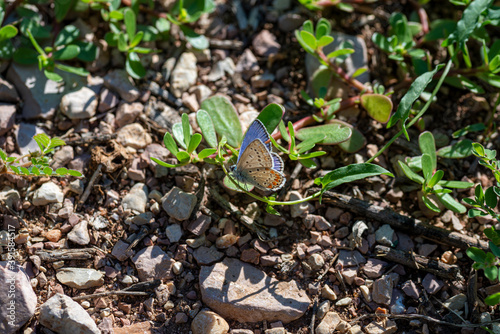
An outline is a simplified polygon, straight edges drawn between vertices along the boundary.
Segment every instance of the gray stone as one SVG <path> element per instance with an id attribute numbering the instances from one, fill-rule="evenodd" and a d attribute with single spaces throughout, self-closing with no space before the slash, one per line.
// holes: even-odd
<path id="1" fill-rule="evenodd" d="M 168 226 L 167 225 L 166 231 L 166 233 L 165 231 L 167 237 L 171 243 L 175 243 L 179 241 L 181 239 L 183 232 L 182 234 L 182 229 L 180 225 L 176 224 L 172 224 Z"/>
<path id="2" fill-rule="evenodd" d="M 32 204 L 36 206 L 40 206 L 45 205 L 51 203 L 63 203 L 64 195 L 60 187 L 51 181 L 45 183 L 39 188 L 34 192 L 33 197 Z"/>
<path id="3" fill-rule="evenodd" d="M 229 330 L 229 324 L 221 316 L 214 312 L 209 310 L 203 310 L 199 312 L 193 320 L 190 327 L 193 334 L 226 334 Z"/>
<path id="4" fill-rule="evenodd" d="M 4 79 L 0 76 L 0 101 L 2 102 L 15 103 L 19 102 L 20 99 L 18 94 L 15 88 L 11 83 Z"/>
<path id="5" fill-rule="evenodd" d="M 133 102 L 138 99 L 140 95 L 140 91 L 136 88 L 132 80 L 129 76 L 125 70 L 115 70 L 108 73 L 104 78 L 104 85 L 111 90 L 117 92 L 124 101 L 128 102 Z"/>
<path id="6" fill-rule="evenodd" d="M 316 334 L 327 334 L 334 333 L 336 328 L 340 322 L 341 320 L 340 316 L 335 312 L 327 312 L 323 319 L 322 320 L 317 327 L 315 331 Z"/>
<path id="7" fill-rule="evenodd" d="M 344 250 L 340 250 L 339 252 L 339 256 L 337 262 L 338 263 L 344 267 L 346 267 L 357 266 L 361 264 L 366 263 L 366 260 L 360 252 L 356 250 L 352 251 Z"/>
<path id="8" fill-rule="evenodd" d="M 56 70 L 57 73 L 62 76 L 66 84 L 62 85 L 61 84 L 47 79 L 42 71 L 39 70 L 37 65 L 21 65 L 13 62 L 7 72 L 7 78 L 16 88 L 23 102 L 23 107 L 22 116 L 26 119 L 32 119 L 41 118 L 45 119 L 52 118 L 61 101 L 62 96 L 69 91 L 79 87 L 87 86 L 87 78 L 65 72 Z"/>
<path id="9" fill-rule="evenodd" d="M 137 102 L 132 103 L 121 103 L 117 108 L 115 121 L 118 128 L 120 128 L 135 121 L 136 118 L 142 113 L 144 109 L 144 104 Z"/>
<path id="10" fill-rule="evenodd" d="M 90 238 L 88 230 L 88 223 L 85 219 L 79 223 L 73 227 L 73 228 L 68 234 L 68 239 L 73 242 L 80 245 L 86 245 L 90 243 Z"/>
<path id="11" fill-rule="evenodd" d="M 104 281 L 103 277 L 104 273 L 94 269 L 80 268 L 61 268 L 56 274 L 58 281 L 64 284 L 73 288 L 80 289 L 88 289 L 94 287 L 99 287 L 103 285 Z"/>
<path id="12" fill-rule="evenodd" d="M 134 263 L 138 273 L 139 279 L 144 282 L 145 281 L 160 279 L 168 279 L 173 277 L 172 268 L 175 261 L 169 256 L 158 246 L 149 246 L 141 250 L 132 258 L 132 262 Z"/>
<path id="13" fill-rule="evenodd" d="M 429 273 L 429 274 L 426 275 L 422 281 L 422 285 L 426 291 L 430 294 L 434 294 L 436 293 L 444 287 L 444 283 L 442 280 L 438 279 L 433 275 Z"/>
<path id="14" fill-rule="evenodd" d="M 31 152 L 39 151 L 39 146 L 33 138 L 36 134 L 45 133 L 42 129 L 33 124 L 29 123 L 20 123 L 19 127 L 15 130 L 16 144 L 22 156 Z"/>
<path id="15" fill-rule="evenodd" d="M 144 213 L 146 208 L 147 201 L 148 195 L 148 189 L 146 185 L 142 183 L 136 183 L 131 189 L 128 194 L 124 197 L 121 204 L 125 210 L 128 209 L 137 211 L 140 213 Z"/>
<path id="16" fill-rule="evenodd" d="M 128 146 L 137 149 L 142 149 L 153 142 L 150 134 L 138 123 L 134 123 L 123 126 L 118 132 L 117 137 L 117 141 L 124 146 Z"/>
<path id="17" fill-rule="evenodd" d="M 183 191 L 177 187 L 173 187 L 162 199 L 162 208 L 166 211 L 168 215 L 180 221 L 186 220 L 190 217 L 193 210 L 197 202 L 197 197 L 193 194 L 187 193 Z"/>
<path id="18" fill-rule="evenodd" d="M 276 37 L 270 32 L 264 29 L 256 36 L 253 38 L 252 45 L 256 53 L 261 56 L 268 56 L 277 54 L 281 47 L 281 45 L 276 41 Z"/>
<path id="19" fill-rule="evenodd" d="M 259 72 L 260 68 L 257 59 L 250 49 L 246 49 L 240 57 L 236 65 L 235 71 L 242 74 L 243 79 L 247 80 L 251 77 Z"/>
<path id="20" fill-rule="evenodd" d="M 109 110 L 115 107 L 119 103 L 119 99 L 116 94 L 115 94 L 105 87 L 101 92 L 100 95 L 100 100 L 98 108 L 99 113 L 100 112 L 104 112 Z"/>
<path id="21" fill-rule="evenodd" d="M 393 281 L 389 275 L 384 275 L 383 277 L 378 279 L 374 281 L 373 285 L 372 298 L 374 302 L 385 305 L 389 305 L 391 301 L 393 289 L 394 284 Z"/>
<path id="22" fill-rule="evenodd" d="M 44 303 L 40 308 L 40 323 L 47 328 L 59 334 L 100 334 L 101 332 L 97 327 L 94 321 L 81 305 L 74 301 L 70 297 L 60 294 L 56 294 Z"/>
<path id="23" fill-rule="evenodd" d="M 228 57 L 224 59 L 217 62 L 212 68 L 211 72 L 208 74 L 207 79 L 209 81 L 216 81 L 224 77 L 225 74 L 231 76 L 234 74 L 235 70 L 235 65 L 233 61 L 230 57 Z"/>
<path id="24" fill-rule="evenodd" d="M 278 26 L 281 31 L 286 32 L 291 32 L 297 29 L 302 25 L 305 20 L 305 18 L 298 14 L 294 13 L 287 13 L 282 15 L 281 15 L 278 20 Z"/>
<path id="25" fill-rule="evenodd" d="M 214 246 L 213 246 L 209 248 L 204 246 L 198 248 L 193 252 L 193 256 L 199 265 L 210 265 L 218 261 L 224 257 L 224 253 L 218 251 L 216 247 Z"/>
<path id="26" fill-rule="evenodd" d="M 197 72 L 196 59 L 195 55 L 189 52 L 185 52 L 180 56 L 178 61 L 171 75 L 171 86 L 172 94 L 177 97 L 180 98 L 183 92 L 187 91 L 191 86 L 195 84 L 198 76 Z"/>
<path id="27" fill-rule="evenodd" d="M 29 277 L 23 268 L 13 261 L 0 261 L 0 283 L 2 287 L 0 290 L 0 298 L 2 306 L 0 309 L 0 333 L 7 334 L 15 334 L 27 321 L 31 319 L 35 312 L 37 301 L 37 297 L 31 285 Z"/>
<path id="28" fill-rule="evenodd" d="M 134 256 L 135 253 L 133 249 L 127 250 L 130 245 L 130 244 L 127 243 L 120 239 L 121 240 L 118 240 L 114 246 L 111 254 L 115 257 L 120 261 L 124 261 L 133 256 Z"/>
<path id="29" fill-rule="evenodd" d="M 55 152 L 52 158 L 52 162 L 51 166 L 55 169 L 66 166 L 68 163 L 74 159 L 74 150 L 72 146 L 63 146 L 62 148 Z"/>
<path id="30" fill-rule="evenodd" d="M 392 240 L 394 235 L 394 231 L 389 224 L 384 224 L 378 229 L 377 230 L 375 234 L 376 242 L 387 246 L 392 246 Z"/>
<path id="31" fill-rule="evenodd" d="M 85 87 L 81 87 L 80 89 L 66 94 L 62 97 L 60 105 L 61 110 L 68 118 L 73 119 L 87 119 L 92 117 L 95 115 L 98 103 L 96 94 L 89 88 Z"/>
<path id="32" fill-rule="evenodd" d="M 293 280 L 287 281 L 279 281 L 269 276 L 263 271 L 249 264 L 227 256 L 222 262 L 209 267 L 205 266 L 201 269 L 199 277 L 200 286 L 203 302 L 216 312 L 225 318 L 229 318 L 241 322 L 260 322 L 265 320 L 269 322 L 278 321 L 288 323 L 299 318 L 304 315 L 311 302 L 305 291 L 298 288 L 297 282 Z"/>
<path id="33" fill-rule="evenodd" d="M 11 104 L 1 103 L 0 104 L 0 136 L 2 136 L 6 134 L 10 129 L 12 129 L 15 123 L 15 120 L 16 106 Z"/>
<path id="34" fill-rule="evenodd" d="M 6 203 L 4 204 L 11 209 L 13 209 L 13 205 L 16 201 L 20 200 L 20 196 L 19 192 L 15 189 L 5 186 L 0 192 L 0 202 Z"/>
<path id="35" fill-rule="evenodd" d="M 447 299 L 443 304 L 448 308 L 454 310 L 459 310 L 463 309 L 467 300 L 467 296 L 465 294 L 461 293 Z"/>

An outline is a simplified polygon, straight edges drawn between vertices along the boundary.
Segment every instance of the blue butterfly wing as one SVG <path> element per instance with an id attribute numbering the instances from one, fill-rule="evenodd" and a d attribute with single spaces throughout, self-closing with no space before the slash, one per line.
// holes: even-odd
<path id="1" fill-rule="evenodd" d="M 273 165 L 272 169 L 281 173 L 283 173 L 284 169 L 284 164 L 282 160 L 277 153 L 271 152 L 271 156 L 273 160 Z"/>
<path id="2" fill-rule="evenodd" d="M 255 119 L 248 129 L 246 133 L 240 148 L 237 162 L 239 161 L 242 154 L 250 143 L 256 139 L 260 139 L 265 145 L 269 152 L 271 149 L 271 144 L 265 142 L 269 141 L 270 137 L 265 127 L 261 121 L 257 119 Z"/>

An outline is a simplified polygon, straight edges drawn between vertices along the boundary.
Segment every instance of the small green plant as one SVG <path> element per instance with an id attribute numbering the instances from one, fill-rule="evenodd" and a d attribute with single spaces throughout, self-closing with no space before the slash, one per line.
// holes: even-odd
<path id="1" fill-rule="evenodd" d="M 407 162 L 397 161 L 404 174 L 412 181 L 421 184 L 421 199 L 427 208 L 435 212 L 441 211 L 435 200 L 436 199 L 448 209 L 458 213 L 465 213 L 466 209 L 463 205 L 456 201 L 450 194 L 452 190 L 447 188 L 452 188 L 465 189 L 473 186 L 471 182 L 453 181 L 449 181 L 443 180 L 444 170 L 437 170 L 437 160 L 438 154 L 436 151 L 435 141 L 431 132 L 425 131 L 419 137 L 419 144 L 422 155 L 420 156 L 406 159 Z M 422 176 L 416 173 L 422 171 Z"/>
<path id="2" fill-rule="evenodd" d="M 203 101 L 201 108 L 196 115 L 196 119 L 202 133 L 194 133 L 186 114 L 182 115 L 182 122 L 173 125 L 171 133 L 166 133 L 164 137 L 165 147 L 177 158 L 178 164 L 171 164 L 155 158 L 150 158 L 163 167 L 174 168 L 191 163 L 204 162 L 219 165 L 227 175 L 222 182 L 228 188 L 239 192 L 243 192 L 254 198 L 267 204 L 267 211 L 274 214 L 279 214 L 272 206 L 281 205 L 293 205 L 321 197 L 325 191 L 341 184 L 380 174 L 393 175 L 382 167 L 371 164 L 355 164 L 339 168 L 314 181 L 321 186 L 321 190 L 301 200 L 284 202 L 276 200 L 275 196 L 260 196 L 252 193 L 252 187 L 237 182 L 228 171 L 226 167 L 230 162 L 235 162 L 238 155 L 237 147 L 241 145 L 243 134 L 235 108 L 227 99 L 221 96 L 214 96 Z M 312 128 L 304 128 L 296 132 L 292 123 L 286 128 L 282 120 L 284 109 L 280 104 L 269 104 L 257 117 L 271 134 L 279 125 L 280 134 L 288 144 L 287 148 L 278 144 L 275 138 L 271 138 L 272 143 L 292 160 L 296 160 L 308 167 L 316 167 L 312 158 L 324 155 L 324 151 L 310 151 L 319 143 L 323 143 L 329 136 L 316 131 L 305 131 Z M 347 140 L 351 134 L 350 128 L 342 128 L 336 124 L 336 135 L 343 135 L 343 140 Z"/>
<path id="3" fill-rule="evenodd" d="M 47 155 L 53 152 L 56 147 L 65 145 L 64 141 L 57 137 L 51 138 L 45 134 L 41 133 L 34 136 L 33 138 L 39 146 L 40 150 L 18 157 L 10 157 L 0 148 L 0 174 L 8 174 L 10 173 L 22 176 L 36 177 L 43 176 L 64 176 L 68 175 L 77 177 L 81 177 L 82 175 L 79 171 L 63 168 L 58 168 L 54 170 L 49 166 L 51 161 Z"/>

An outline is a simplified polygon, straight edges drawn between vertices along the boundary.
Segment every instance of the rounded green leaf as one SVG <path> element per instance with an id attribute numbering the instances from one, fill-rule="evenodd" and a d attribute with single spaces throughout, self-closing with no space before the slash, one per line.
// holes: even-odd
<path id="1" fill-rule="evenodd" d="M 43 169 L 43 173 L 49 176 L 50 175 L 52 175 L 52 169 L 49 167 L 44 167 Z"/>
<path id="2" fill-rule="evenodd" d="M 6 25 L 0 29 L 0 41 L 4 41 L 5 40 L 10 39 L 16 36 L 18 32 L 18 30 L 15 26 L 11 25 Z"/>
<path id="3" fill-rule="evenodd" d="M 324 176 L 320 178 L 315 179 L 315 184 L 322 184 L 322 191 L 326 191 L 332 188 L 342 184 L 351 182 L 369 177 L 380 175 L 382 174 L 390 176 L 394 176 L 390 172 L 383 168 L 377 165 L 366 163 L 360 164 L 353 164 L 343 167 L 334 170 L 328 173 Z"/>
<path id="4" fill-rule="evenodd" d="M 75 67 L 62 64 L 55 64 L 55 67 L 64 71 L 75 74 L 81 76 L 88 76 L 89 74 L 90 73 L 86 70 L 82 68 Z"/>
<path id="5" fill-rule="evenodd" d="M 66 25 L 60 32 L 57 36 L 54 42 L 54 46 L 57 47 L 70 44 L 71 43 L 78 37 L 79 33 L 79 29 L 72 25 Z"/>
<path id="6" fill-rule="evenodd" d="M 170 151 L 172 155 L 177 156 L 175 155 L 179 152 L 177 144 L 176 145 L 175 141 L 172 136 L 169 132 L 166 132 L 163 139 L 165 147 Z"/>
<path id="7" fill-rule="evenodd" d="M 55 172 L 57 172 L 55 173 L 61 176 L 67 175 L 68 173 L 68 169 L 63 167 L 59 168 L 57 168 Z"/>
<path id="8" fill-rule="evenodd" d="M 188 145 L 187 152 L 190 153 L 194 152 L 201 142 L 202 138 L 202 135 L 198 133 L 195 133 L 191 138 Z"/>
<path id="9" fill-rule="evenodd" d="M 216 95 L 205 100 L 201 104 L 201 109 L 206 110 L 213 122 L 216 131 L 221 137 L 225 135 L 228 144 L 234 147 L 239 147 L 243 138 L 243 134 L 237 112 L 231 102 L 226 98 L 220 95 Z"/>
<path id="10" fill-rule="evenodd" d="M 453 145 L 447 146 L 442 148 L 437 151 L 437 155 L 441 157 L 453 159 L 458 159 L 468 157 L 472 155 L 472 141 L 468 139 L 463 139 L 465 140 L 460 141 Z"/>
<path id="11" fill-rule="evenodd" d="M 485 303 L 490 306 L 494 306 L 498 304 L 500 304 L 500 291 L 489 296 L 484 299 Z"/>
<path id="12" fill-rule="evenodd" d="M 189 42 L 193 48 L 200 50 L 206 49 L 209 47 L 209 43 L 208 39 L 204 36 L 196 33 L 195 31 L 188 27 L 182 24 L 181 28 L 182 32 L 183 32 L 187 42 Z"/>
<path id="13" fill-rule="evenodd" d="M 215 153 L 216 153 L 217 149 L 215 148 L 205 148 L 199 153 L 198 154 L 198 158 L 200 159 L 204 159 Z"/>
<path id="14" fill-rule="evenodd" d="M 142 64 L 139 57 L 136 52 L 132 52 L 128 54 L 126 61 L 126 65 L 125 67 L 128 74 L 135 79 L 139 79 L 143 78 L 146 74 L 146 70 Z"/>
<path id="15" fill-rule="evenodd" d="M 20 64 L 26 65 L 30 65 L 35 64 L 38 62 L 38 55 L 37 51 L 32 48 L 20 47 L 14 52 L 13 57 L 14 61 Z"/>
<path id="16" fill-rule="evenodd" d="M 385 123 L 389 120 L 392 110 L 393 106 L 392 102 L 390 98 L 384 95 L 378 94 L 363 94 L 360 99 L 361 103 L 363 107 L 368 113 L 372 118 L 381 123 Z"/>
<path id="17" fill-rule="evenodd" d="M 53 72 L 47 71 L 49 70 L 44 70 L 44 73 L 47 79 L 57 82 L 62 82 L 63 80 L 63 78 L 58 74 Z"/>
<path id="18" fill-rule="evenodd" d="M 71 44 L 66 46 L 61 49 L 56 51 L 53 55 L 55 60 L 68 60 L 77 57 L 80 52 L 80 48 L 76 45 L 75 44 Z"/>
<path id="19" fill-rule="evenodd" d="M 302 30 L 300 33 L 300 35 L 303 41 L 307 46 L 310 49 L 314 51 L 317 47 L 317 41 L 313 34 L 310 33 L 306 31 Z"/>
<path id="20" fill-rule="evenodd" d="M 217 146 L 217 138 L 214 125 L 210 116 L 206 110 L 199 109 L 196 114 L 197 123 L 200 128 L 205 140 L 209 146 L 213 148 Z"/>
<path id="21" fill-rule="evenodd" d="M 453 211 L 453 212 L 462 214 L 466 212 L 467 211 L 466 207 L 461 204 L 457 201 L 448 193 L 443 194 L 441 193 L 437 193 L 436 195 L 441 203 L 448 209 Z M 438 189 L 443 189 L 438 185 L 437 185 L 433 188 Z"/>
<path id="22" fill-rule="evenodd" d="M 437 167 L 436 150 L 434 137 L 432 133 L 428 131 L 426 131 L 419 135 L 419 145 L 420 149 L 423 154 L 427 154 L 430 157 L 431 161 L 431 165 L 430 167 L 433 172 Z"/>
<path id="23" fill-rule="evenodd" d="M 189 161 L 190 159 L 190 154 L 184 151 L 179 151 L 176 156 L 176 158 L 180 161 L 178 162 L 184 163 Z"/>
<path id="24" fill-rule="evenodd" d="M 136 16 L 134 12 L 131 8 L 126 8 L 124 11 L 124 19 L 126 31 L 128 38 L 129 41 L 132 41 L 134 39 L 136 31 Z"/>
<path id="25" fill-rule="evenodd" d="M 279 124 L 283 116 L 285 109 L 281 104 L 271 103 L 264 108 L 261 112 L 257 118 L 262 122 L 269 134 L 272 134 L 276 128 Z"/>
<path id="26" fill-rule="evenodd" d="M 84 175 L 81 172 L 74 170 L 69 169 L 68 172 L 68 174 L 75 177 L 80 177 Z"/>
<path id="27" fill-rule="evenodd" d="M 486 259 L 486 253 L 481 249 L 475 247 L 471 247 L 466 250 L 466 252 L 467 256 L 476 262 L 480 263 L 484 263 Z"/>
<path id="28" fill-rule="evenodd" d="M 487 278 L 491 281 L 495 281 L 497 279 L 498 275 L 498 268 L 495 266 L 489 266 L 491 267 L 484 268 L 484 273 Z"/>
<path id="29" fill-rule="evenodd" d="M 88 62 L 92 62 L 93 61 L 97 58 L 98 52 L 97 46 L 93 43 L 80 41 L 76 41 L 75 44 L 79 46 L 80 50 L 80 53 L 79 53 L 77 58 L 82 61 Z"/>
<path id="30" fill-rule="evenodd" d="M 299 140 L 304 141 L 308 140 L 310 138 L 315 138 L 319 135 L 326 135 L 325 139 L 318 143 L 320 144 L 327 145 L 335 145 L 347 141 L 351 137 L 352 133 L 351 128 L 346 127 L 342 127 L 338 124 L 333 123 L 331 124 L 327 124 L 311 127 L 303 128 L 297 131 L 296 136 Z"/>

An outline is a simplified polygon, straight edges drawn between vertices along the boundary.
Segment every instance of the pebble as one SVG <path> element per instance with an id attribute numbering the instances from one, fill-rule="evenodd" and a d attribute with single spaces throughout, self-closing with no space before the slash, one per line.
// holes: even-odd
<path id="1" fill-rule="evenodd" d="M 302 203 L 296 204 L 290 206 L 290 213 L 292 218 L 301 217 L 305 217 L 308 213 L 313 211 L 314 207 L 310 203 L 306 202 Z M 290 202 L 291 201 L 301 200 L 302 196 L 299 192 L 295 191 L 290 191 L 288 197 Z"/>
<path id="2" fill-rule="evenodd" d="M 312 271 L 317 271 L 321 269 L 324 266 L 325 262 L 323 258 L 320 254 L 316 253 L 314 254 L 313 254 L 307 258 L 307 263 Z"/>
<path id="3" fill-rule="evenodd" d="M 336 328 L 341 321 L 341 319 L 338 313 L 330 311 L 326 313 L 322 320 L 317 327 L 315 331 L 316 334 L 327 334 L 334 333 Z"/>
<path id="4" fill-rule="evenodd" d="M 444 287 L 444 282 L 438 279 L 433 275 L 429 273 L 429 274 L 426 275 L 422 281 L 422 285 L 426 291 L 430 294 L 434 294 L 436 293 Z"/>
<path id="5" fill-rule="evenodd" d="M 421 244 L 418 248 L 418 254 L 426 257 L 430 255 L 436 250 L 438 246 L 435 244 Z"/>
<path id="6" fill-rule="evenodd" d="M 177 243 L 181 238 L 183 233 L 182 230 L 181 226 L 178 224 L 172 224 L 166 227 L 166 235 L 170 242 L 173 243 Z"/>
<path id="7" fill-rule="evenodd" d="M 372 298 L 374 302 L 385 305 L 389 305 L 391 301 L 393 289 L 393 281 L 389 275 L 384 275 L 383 277 L 378 279 L 373 282 L 372 293 Z"/>
<path id="8" fill-rule="evenodd" d="M 302 25 L 305 20 L 305 18 L 298 14 L 294 13 L 287 13 L 282 15 L 281 15 L 278 20 L 278 26 L 281 31 L 286 32 L 291 32 L 297 29 Z"/>
<path id="9" fill-rule="evenodd" d="M 14 127 L 15 122 L 16 106 L 10 104 L 0 103 L 0 136 L 4 136 L 8 131 Z M 0 90 L 1 88 L 3 86 L 0 86 Z M 1 89 L 0 91 L 0 96 L 1 94 Z"/>
<path id="10" fill-rule="evenodd" d="M 375 234 L 376 242 L 380 244 L 388 246 L 392 246 L 392 240 L 394 235 L 394 231 L 389 224 L 384 224 L 378 229 L 377 230 Z"/>
<path id="11" fill-rule="evenodd" d="M 357 267 L 352 267 L 350 268 L 343 268 L 342 272 L 342 276 L 345 282 L 349 285 L 350 285 L 354 284 L 355 280 L 357 277 L 358 272 L 357 271 Z"/>
<path id="12" fill-rule="evenodd" d="M 443 304 L 448 308 L 452 310 L 462 310 L 464 307 L 467 300 L 467 296 L 465 294 L 461 293 L 447 299 Z"/>
<path id="13" fill-rule="evenodd" d="M 352 300 L 353 299 L 349 297 L 345 297 L 337 301 L 335 304 L 337 306 L 343 307 L 348 306 L 351 304 Z"/>
<path id="14" fill-rule="evenodd" d="M 101 332 L 96 325 L 94 321 L 81 305 L 74 301 L 70 297 L 58 293 L 45 302 L 40 308 L 40 323 L 47 328 L 57 333 L 67 333 L 71 332 L 75 333 L 100 334 Z"/>
<path id="15" fill-rule="evenodd" d="M 281 47 L 281 45 L 276 41 L 276 37 L 269 31 L 264 29 L 252 40 L 252 45 L 256 53 L 261 56 L 266 56 L 266 57 L 277 54 Z"/>
<path id="16" fill-rule="evenodd" d="M 265 73 L 260 75 L 256 75 L 251 78 L 251 82 L 252 88 L 257 89 L 255 90 L 264 89 L 271 85 L 275 79 L 275 76 L 272 74 L 267 72 Z"/>
<path id="17" fill-rule="evenodd" d="M 4 203 L 5 203 L 5 205 L 11 209 L 13 209 L 13 204 L 20 200 L 20 195 L 18 191 L 17 190 L 7 186 L 5 186 L 0 192 L 0 201 Z"/>
<path id="18" fill-rule="evenodd" d="M 212 221 L 211 217 L 203 214 L 197 214 L 197 218 L 192 222 L 188 225 L 186 229 L 193 234 L 197 236 L 199 236 L 203 234 L 207 231 L 210 226 Z M 192 197 L 189 198 L 194 200 Z"/>
<path id="19" fill-rule="evenodd" d="M 100 94 L 100 101 L 98 107 L 98 111 L 102 113 L 107 111 L 117 106 L 119 102 L 119 98 L 113 92 L 106 88 L 103 88 Z"/>
<path id="20" fill-rule="evenodd" d="M 209 307 L 226 319 L 233 319 L 240 322 L 280 321 L 287 323 L 297 319 L 304 315 L 311 302 L 305 291 L 298 288 L 297 282 L 293 280 L 287 281 L 279 281 L 269 276 L 263 271 L 251 265 L 232 258 L 226 257 L 223 261 L 211 266 L 202 266 L 199 276 L 200 288 L 203 302 Z"/>
<path id="21" fill-rule="evenodd" d="M 136 183 L 130 190 L 128 194 L 123 197 L 121 204 L 124 210 L 134 210 L 140 213 L 144 213 L 146 209 L 147 200 L 148 196 L 148 189 L 146 185 L 142 183 Z"/>
<path id="22" fill-rule="evenodd" d="M 45 238 L 50 241 L 53 242 L 58 242 L 62 236 L 62 234 L 61 230 L 57 229 L 54 229 L 49 231 L 45 234 Z"/>
<path id="23" fill-rule="evenodd" d="M 56 274 L 58 281 L 64 284 L 73 288 L 80 289 L 85 289 L 102 286 L 104 282 L 103 275 L 104 277 L 104 273 L 93 269 L 79 268 L 61 268 Z"/>
<path id="24" fill-rule="evenodd" d="M 182 262 L 175 262 L 172 267 L 172 270 L 175 275 L 178 275 L 182 273 L 183 271 L 183 266 Z"/>
<path id="25" fill-rule="evenodd" d="M 363 328 L 367 332 L 365 333 L 376 334 L 389 334 L 396 333 L 397 331 L 397 326 L 395 322 L 391 320 L 386 320 L 388 321 L 380 322 L 376 322 L 374 321 Z"/>
<path id="26" fill-rule="evenodd" d="M 338 258 L 337 263 L 341 265 L 345 268 L 346 267 L 357 266 L 366 262 L 366 260 L 360 252 L 356 250 L 352 251 L 346 250 L 341 250 L 340 249 Z"/>
<path id="27" fill-rule="evenodd" d="M 321 302 L 316 313 L 316 317 L 320 320 L 323 319 L 329 310 L 331 305 L 329 300 L 324 300 L 326 301 Z"/>
<path id="28" fill-rule="evenodd" d="M 123 103 L 119 104 L 118 109 L 117 107 L 115 122 L 118 128 L 120 128 L 128 124 L 133 123 L 136 119 L 144 110 L 144 104 L 137 102 L 131 103 Z"/>
<path id="29" fill-rule="evenodd" d="M 25 269 L 13 261 L 0 261 L 0 281 L 3 287 L 0 291 L 0 299 L 2 302 L 2 309 L 0 312 L 0 329 L 2 333 L 9 334 L 15 334 L 26 322 L 32 318 L 35 312 L 37 301 L 37 297 L 30 282 L 29 277 Z M 14 305 L 14 310 L 10 309 L 8 305 Z"/>
<path id="30" fill-rule="evenodd" d="M 36 206 L 40 206 L 45 205 L 51 203 L 62 203 L 64 198 L 64 194 L 59 186 L 54 183 L 54 182 L 50 181 L 45 183 L 39 188 L 34 192 L 33 197 L 32 204 Z"/>
<path id="31" fill-rule="evenodd" d="M 178 98 L 181 97 L 183 92 L 187 91 L 190 87 L 196 83 L 198 77 L 196 61 L 197 62 L 196 56 L 192 53 L 186 52 L 180 56 L 174 69 L 171 74 L 171 79 L 170 77 L 172 94 Z"/>
<path id="32" fill-rule="evenodd" d="M 369 289 L 366 285 L 362 285 L 359 287 L 361 291 L 363 296 L 367 302 L 371 302 L 372 298 L 371 299 L 371 294 Z"/>
<path id="33" fill-rule="evenodd" d="M 193 256 L 199 265 L 210 265 L 218 261 L 224 257 L 224 253 L 218 251 L 215 246 L 210 247 L 208 247 L 203 246 L 198 248 L 193 252 Z"/>
<path id="34" fill-rule="evenodd" d="M 124 146 L 133 148 L 138 149 L 142 149 L 152 143 L 152 139 L 150 134 L 138 123 L 133 123 L 124 126 L 118 130 L 117 135 L 117 141 Z"/>
<path id="35" fill-rule="evenodd" d="M 17 128 L 14 131 L 16 141 L 16 145 L 21 155 L 25 155 L 31 152 L 39 151 L 39 146 L 33 138 L 33 136 L 37 134 L 44 133 L 42 129 L 33 124 L 29 123 L 21 122 Z"/>
<path id="36" fill-rule="evenodd" d="M 194 93 L 199 103 L 203 102 L 206 99 L 212 95 L 212 90 L 208 87 L 205 85 L 196 85 L 198 86 L 191 87 L 189 91 L 190 93 Z"/>
<path id="37" fill-rule="evenodd" d="M 416 300 L 418 300 L 420 296 L 420 292 L 416 285 L 412 280 L 407 280 L 402 286 L 402 291 L 408 296 Z"/>
<path id="38" fill-rule="evenodd" d="M 163 196 L 162 201 L 162 206 L 169 216 L 173 217 L 177 220 L 182 221 L 189 219 L 197 203 L 197 199 L 195 195 L 190 193 L 186 193 L 177 187 L 173 187 L 168 193 Z"/>
<path id="39" fill-rule="evenodd" d="M 259 72 L 260 68 L 257 59 L 250 49 L 245 49 L 241 56 L 240 56 L 235 68 L 236 73 L 241 73 L 244 80 L 247 80 Z"/>
<path id="40" fill-rule="evenodd" d="M 17 103 L 20 100 L 17 91 L 13 85 L 2 77 L 0 77 L 0 101 L 3 102 Z M 4 135 L 1 133 L 0 131 L 0 135 Z M 2 128 L 1 125 L 0 128 Z"/>
<path id="41" fill-rule="evenodd" d="M 94 116 L 96 113 L 98 103 L 96 93 L 95 95 L 94 91 L 87 87 L 82 87 L 78 90 L 69 93 L 64 95 L 61 100 L 60 107 L 61 111 L 70 119 L 88 119 Z"/>
<path id="42" fill-rule="evenodd" d="M 81 221 L 81 222 L 74 226 L 72 230 L 68 234 L 68 240 L 80 245 L 86 245 L 90 243 L 90 238 L 88 230 L 88 222 L 85 220 Z"/>
<path id="43" fill-rule="evenodd" d="M 129 76 L 125 70 L 116 69 L 110 72 L 104 77 L 104 85 L 112 91 L 117 92 L 124 101 L 129 102 L 134 102 L 139 98 L 141 94 L 139 90 L 135 86 L 132 80 Z"/>
<path id="44" fill-rule="evenodd" d="M 326 299 L 329 300 L 333 301 L 337 299 L 337 295 L 329 285 L 325 284 L 321 290 L 321 296 Z"/>
<path id="45" fill-rule="evenodd" d="M 235 72 L 236 67 L 233 61 L 230 57 L 225 58 L 219 61 L 213 66 L 211 71 L 208 75 L 206 79 L 209 81 L 214 82 L 222 78 L 226 75 L 233 76 Z"/>
<path id="46" fill-rule="evenodd" d="M 388 263 L 380 260 L 378 259 L 369 259 L 363 267 L 363 271 L 367 277 L 372 278 L 380 278 L 388 265 Z"/>
<path id="47" fill-rule="evenodd" d="M 132 259 L 138 273 L 139 278 L 141 282 L 152 280 L 173 278 L 172 267 L 175 262 L 173 259 L 158 246 L 149 246 L 140 250 Z"/>
<path id="48" fill-rule="evenodd" d="M 191 324 L 191 331 L 195 334 L 226 334 L 229 330 L 229 325 L 226 320 L 216 313 L 212 311 L 208 310 L 201 310 L 196 316 L 193 320 Z"/>
<path id="49" fill-rule="evenodd" d="M 56 169 L 62 167 L 66 166 L 70 161 L 74 159 L 74 150 L 72 146 L 65 146 L 55 152 L 52 158 L 52 167 Z"/>

